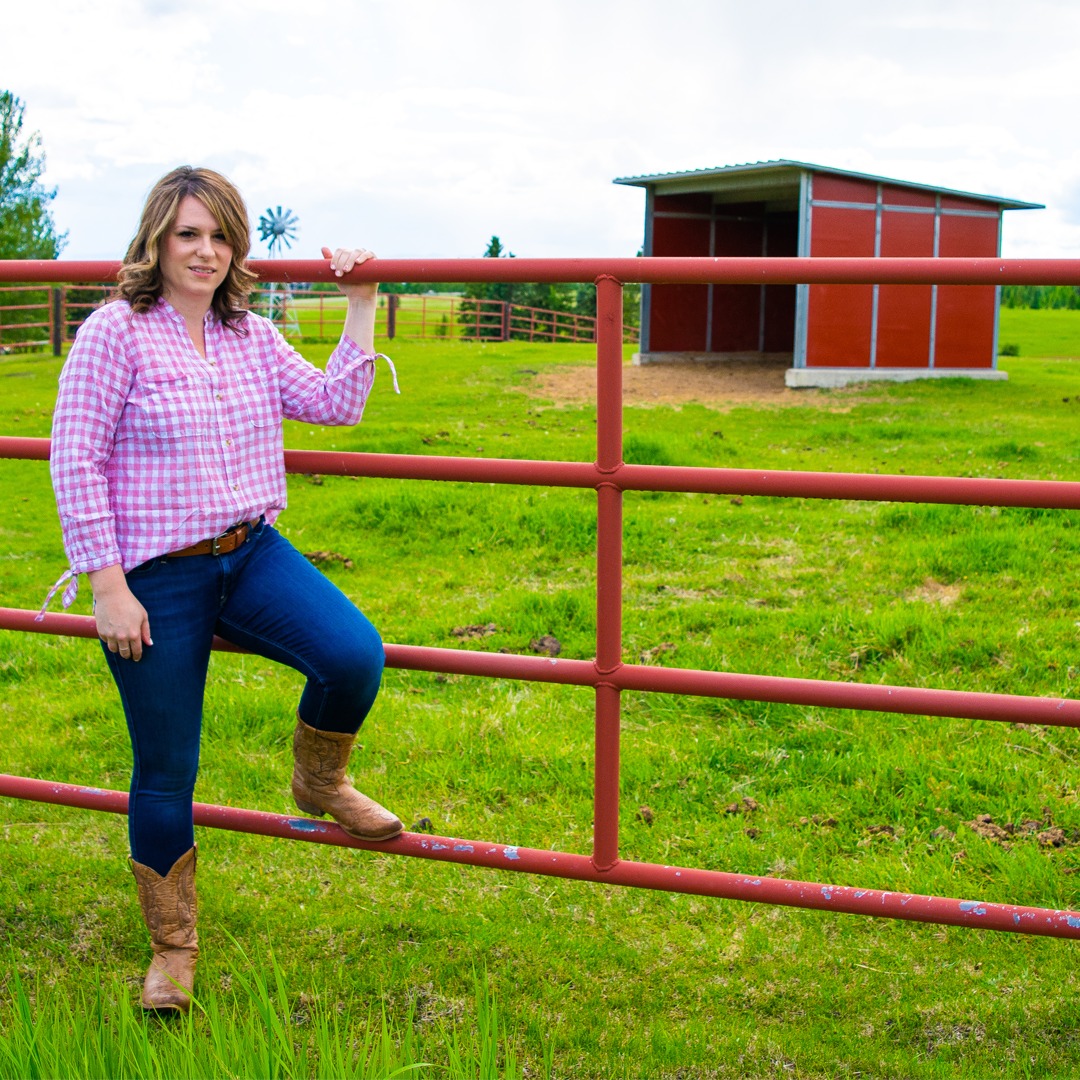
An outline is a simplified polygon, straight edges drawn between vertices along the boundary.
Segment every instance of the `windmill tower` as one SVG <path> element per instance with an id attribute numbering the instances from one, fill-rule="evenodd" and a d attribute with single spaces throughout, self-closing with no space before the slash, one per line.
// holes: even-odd
<path id="1" fill-rule="evenodd" d="M 290 250 L 297 233 L 298 217 L 289 209 L 283 210 L 280 204 L 275 210 L 269 207 L 259 220 L 260 239 L 267 243 L 269 258 L 279 257 L 283 246 Z M 287 303 L 288 289 L 285 285 L 280 285 L 280 300 L 278 294 L 278 284 L 272 282 L 269 289 L 267 317 L 272 321 L 279 319 L 286 329 L 299 335 L 299 326 L 294 312 Z"/>

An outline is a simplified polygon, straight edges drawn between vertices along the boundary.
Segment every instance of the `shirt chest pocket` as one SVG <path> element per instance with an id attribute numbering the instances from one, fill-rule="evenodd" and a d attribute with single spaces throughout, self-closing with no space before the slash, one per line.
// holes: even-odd
<path id="1" fill-rule="evenodd" d="M 129 399 L 124 418 L 116 433 L 119 440 L 125 437 L 172 442 L 201 437 L 214 430 L 215 420 L 213 401 L 214 395 L 210 381 L 185 373 L 174 375 L 153 375 L 144 379 Z"/>
<path id="2" fill-rule="evenodd" d="M 227 384 L 229 397 L 237 407 L 237 418 L 242 425 L 260 429 L 280 426 L 282 418 L 280 394 L 274 392 L 268 375 L 260 367 L 246 366 L 233 371 Z"/>

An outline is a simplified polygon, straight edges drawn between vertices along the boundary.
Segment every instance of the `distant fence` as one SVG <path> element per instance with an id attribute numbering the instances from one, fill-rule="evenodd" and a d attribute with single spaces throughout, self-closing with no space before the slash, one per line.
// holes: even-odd
<path id="1" fill-rule="evenodd" d="M 376 334 L 388 338 L 541 342 L 556 343 L 596 343 L 596 316 L 582 313 L 532 307 L 501 300 L 476 299 L 445 293 L 422 294 L 381 294 L 376 323 Z M 61 284 L 48 288 L 28 283 L 0 287 L 0 352 L 20 352 L 50 349 L 57 357 L 89 313 L 108 297 L 112 284 Z M 346 301 L 339 292 L 317 292 L 282 284 L 252 294 L 251 309 L 273 320 L 287 337 L 308 341 L 337 341 L 344 325 Z M 638 328 L 624 324 L 621 331 L 623 343 L 637 343 Z"/>
<path id="2" fill-rule="evenodd" d="M 473 298 L 449 293 L 409 294 L 382 294 L 376 322 L 376 334 L 390 338 L 434 338 L 465 340 L 596 343 L 596 319 L 592 314 L 527 306 L 503 300 Z M 309 340 L 336 340 L 344 324 L 345 300 L 339 293 L 278 288 L 253 295 L 253 309 L 273 319 L 286 334 Z M 624 324 L 621 331 L 623 343 L 637 343 L 638 328 Z"/>
<path id="3" fill-rule="evenodd" d="M 78 327 L 91 311 L 107 298 L 112 284 L 94 283 L 90 284 L 63 284 L 45 288 L 39 284 L 5 284 L 0 290 L 0 353 L 35 351 L 51 348 L 54 355 L 60 355 L 63 344 L 72 340 Z"/>

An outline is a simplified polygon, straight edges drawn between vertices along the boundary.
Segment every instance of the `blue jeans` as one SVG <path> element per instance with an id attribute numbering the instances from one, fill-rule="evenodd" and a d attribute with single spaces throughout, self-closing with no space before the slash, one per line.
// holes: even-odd
<path id="1" fill-rule="evenodd" d="M 128 586 L 147 611 L 154 645 L 145 647 L 138 664 L 103 649 L 120 694 L 134 753 L 129 806 L 129 834 L 132 857 L 163 875 L 193 844 L 192 800 L 198 765 L 203 700 L 212 638 L 215 633 L 252 652 L 295 668 L 308 679 L 297 712 L 310 727 L 337 732 L 357 733 L 376 697 L 384 664 L 383 644 L 376 630 L 347 597 L 271 526 L 261 522 L 240 547 L 222 556 L 157 557 L 127 573 Z"/>

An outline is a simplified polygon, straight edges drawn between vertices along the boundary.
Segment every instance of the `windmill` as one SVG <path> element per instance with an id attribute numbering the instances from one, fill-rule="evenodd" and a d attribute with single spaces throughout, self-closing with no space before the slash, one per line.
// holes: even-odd
<path id="1" fill-rule="evenodd" d="M 259 220 L 260 239 L 267 243 L 269 258 L 280 257 L 282 246 L 290 250 L 297 234 L 298 217 L 289 209 L 283 210 L 280 205 L 275 209 L 269 207 Z M 294 314 L 289 311 L 284 294 L 281 300 L 281 316 L 287 320 L 288 327 L 299 333 L 299 327 Z M 272 282 L 269 289 L 267 317 L 273 321 L 275 317 L 276 283 Z"/>

